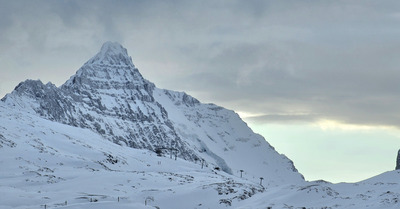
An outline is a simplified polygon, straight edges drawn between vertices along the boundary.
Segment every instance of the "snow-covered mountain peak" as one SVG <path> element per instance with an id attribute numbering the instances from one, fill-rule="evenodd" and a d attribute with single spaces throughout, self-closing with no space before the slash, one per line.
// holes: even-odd
<path id="1" fill-rule="evenodd" d="M 127 50 L 117 42 L 105 42 L 98 53 L 83 65 L 62 87 L 64 89 L 73 89 L 77 90 L 88 89 L 124 89 L 145 88 L 150 90 L 155 86 L 150 82 L 146 81 L 132 62 L 132 58 L 128 54 Z"/>
<path id="2" fill-rule="evenodd" d="M 132 59 L 128 54 L 126 49 L 123 46 L 116 42 L 112 42 L 108 41 L 109 42 L 105 42 L 101 48 L 100 52 L 99 52 L 85 64 L 96 65 L 117 66 L 125 66 L 134 68 L 134 63 L 133 65 Z"/>
<path id="3" fill-rule="evenodd" d="M 252 132 L 236 113 L 213 104 L 204 104 L 187 94 L 158 88 L 152 83 L 143 78 L 138 69 L 134 67 L 126 49 L 117 43 L 106 42 L 95 56 L 87 62 L 64 84 L 58 88 L 50 84 L 44 84 L 39 81 L 28 81 L 4 98 L 3 102 L 10 107 L 14 107 L 52 121 L 72 126 L 90 130 L 117 144 L 133 148 L 153 151 L 162 156 L 181 158 L 194 163 L 198 162 L 229 174 L 234 175 L 243 170 L 245 175 L 252 179 L 265 178 L 265 185 L 273 185 L 304 182 L 302 176 L 298 173 L 293 164 L 288 158 L 278 153 L 267 143 L 263 137 Z"/>

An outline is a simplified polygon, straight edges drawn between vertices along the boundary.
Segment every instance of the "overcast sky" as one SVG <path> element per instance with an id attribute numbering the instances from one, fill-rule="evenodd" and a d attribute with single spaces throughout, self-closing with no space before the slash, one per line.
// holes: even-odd
<path id="1" fill-rule="evenodd" d="M 0 0 L 0 97 L 12 91 L 17 84 L 26 79 L 38 79 L 60 85 L 76 72 L 83 63 L 96 54 L 104 41 L 117 41 L 127 49 L 143 76 L 161 88 L 185 91 L 204 102 L 211 102 L 237 111 L 255 131 L 261 133 L 279 151 L 289 156 L 302 173 L 309 179 L 323 178 L 334 181 L 353 181 L 371 174 L 377 174 L 394 167 L 396 151 L 400 146 L 399 130 L 400 126 L 400 69 L 400 1 L 297 1 L 268 1 L 264 0 L 230 1 L 153 1 L 149 0 L 135 1 L 8 1 Z M 365 170 L 358 168 L 351 174 L 332 174 L 325 169 L 350 169 L 355 166 L 338 167 L 343 160 L 363 164 Z M 333 142 L 344 146 L 318 162 L 307 162 L 327 150 Z M 352 147 L 364 143 L 365 148 L 360 149 L 360 159 L 352 157 Z M 311 169 L 323 166 L 326 174 Z M 305 146 L 300 150 L 293 146 L 297 143 Z M 335 161 L 330 164 L 326 165 L 329 160 Z"/>

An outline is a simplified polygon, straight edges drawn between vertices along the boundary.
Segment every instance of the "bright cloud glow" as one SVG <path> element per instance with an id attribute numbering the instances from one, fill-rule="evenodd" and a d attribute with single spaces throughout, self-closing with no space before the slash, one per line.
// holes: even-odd
<path id="1" fill-rule="evenodd" d="M 395 127 L 379 126 L 357 125 L 359 124 L 347 124 L 341 123 L 337 121 L 331 120 L 320 120 L 316 122 L 316 126 L 318 126 L 321 130 L 328 131 L 374 131 L 378 130 L 392 132 L 397 132 L 399 131 Z"/>

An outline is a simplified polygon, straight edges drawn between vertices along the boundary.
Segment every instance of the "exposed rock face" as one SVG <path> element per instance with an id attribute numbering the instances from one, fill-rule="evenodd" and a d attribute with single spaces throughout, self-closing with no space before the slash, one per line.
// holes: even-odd
<path id="1" fill-rule="evenodd" d="M 144 79 L 128 55 L 127 50 L 117 43 L 107 42 L 95 56 L 88 61 L 67 81 L 60 88 L 50 83 L 44 84 L 40 81 L 28 80 L 19 84 L 12 93 L 6 95 L 2 100 L 5 104 L 40 116 L 53 121 L 91 130 L 100 134 L 105 138 L 117 144 L 134 148 L 162 151 L 162 155 L 176 155 L 181 158 L 195 162 L 201 159 L 208 164 L 213 164 L 229 174 L 243 170 L 257 178 L 261 176 L 265 179 L 284 181 L 288 178 L 302 180 L 302 176 L 297 171 L 290 160 L 283 155 L 278 154 L 261 136 L 252 132 L 236 113 L 213 104 L 203 104 L 186 93 L 160 89 L 148 80 Z"/>
<path id="2" fill-rule="evenodd" d="M 394 169 L 399 170 L 400 170 L 400 149 L 399 149 L 396 162 L 396 168 Z"/>

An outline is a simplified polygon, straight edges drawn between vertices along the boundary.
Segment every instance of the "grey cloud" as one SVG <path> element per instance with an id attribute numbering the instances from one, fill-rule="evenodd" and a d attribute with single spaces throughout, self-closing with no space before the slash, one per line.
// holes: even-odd
<path id="1" fill-rule="evenodd" d="M 331 119 L 349 123 L 400 126 L 400 116 L 396 115 L 400 93 L 398 62 L 400 51 L 400 20 L 398 10 L 400 3 L 396 1 L 377 2 L 373 1 L 251 1 L 94 1 L 0 1 L 0 77 L 0 96 L 11 91 L 17 83 L 28 78 L 41 79 L 45 82 L 52 81 L 60 85 L 100 48 L 102 42 L 109 40 L 118 41 L 126 47 L 144 76 L 162 88 L 186 91 L 203 101 L 216 103 L 235 110 L 263 115 L 252 120 L 259 121 L 314 121 L 320 119 Z"/>
<path id="2" fill-rule="evenodd" d="M 400 104 L 398 99 L 400 92 L 398 81 L 400 74 L 397 70 L 396 55 L 397 46 L 379 45 L 363 46 L 362 51 L 357 51 L 358 47 L 349 47 L 337 49 L 333 47 L 314 48 L 293 46 L 278 48 L 267 45 L 245 45 L 241 44 L 228 50 L 223 49 L 207 64 L 210 71 L 226 77 L 225 82 L 214 82 L 211 75 L 206 77 L 211 80 L 203 79 L 184 87 L 201 92 L 214 92 L 208 99 L 233 109 L 255 113 L 268 113 L 267 117 L 257 118 L 274 121 L 282 119 L 312 121 L 318 119 L 330 119 L 348 123 L 376 125 L 400 126 L 400 121 L 395 113 Z M 313 114 L 313 117 L 298 117 L 299 113 Z M 196 78 L 187 78 L 186 81 L 192 81 Z M 269 113 L 276 113 L 273 118 Z"/>

